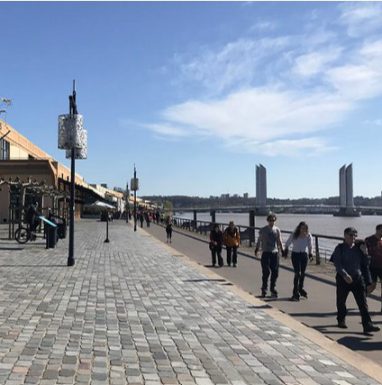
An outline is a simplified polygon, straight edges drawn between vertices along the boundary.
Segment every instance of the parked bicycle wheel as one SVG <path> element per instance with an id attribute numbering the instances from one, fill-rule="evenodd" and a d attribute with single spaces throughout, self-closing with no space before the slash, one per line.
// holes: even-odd
<path id="1" fill-rule="evenodd" d="M 21 227 L 17 229 L 15 233 L 15 238 L 17 242 L 21 244 L 25 244 L 29 239 L 29 232 L 27 228 Z"/>

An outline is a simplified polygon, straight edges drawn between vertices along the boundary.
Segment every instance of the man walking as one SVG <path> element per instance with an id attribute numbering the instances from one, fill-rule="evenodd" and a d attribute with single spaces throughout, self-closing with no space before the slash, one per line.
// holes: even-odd
<path id="1" fill-rule="evenodd" d="M 372 282 L 369 267 L 368 258 L 355 243 L 355 239 L 357 236 L 357 231 L 354 227 L 349 227 L 344 230 L 344 242 L 336 246 L 331 258 L 334 263 L 336 269 L 337 319 L 339 328 L 347 329 L 345 318 L 347 313 L 346 302 L 349 292 L 352 292 L 358 306 L 361 315 L 364 334 L 379 331 L 379 327 L 373 325 L 369 314 L 366 296 L 366 287 L 368 292 L 372 289 Z"/>
<path id="2" fill-rule="evenodd" d="M 224 265 L 222 255 L 221 255 L 223 243 L 223 234 L 218 224 L 214 224 L 212 229 L 210 233 L 210 240 L 209 247 L 211 251 L 212 262 L 212 266 L 215 267 L 216 263 L 217 261 L 220 268 Z"/>
<path id="3" fill-rule="evenodd" d="M 271 297 L 278 298 L 278 293 L 276 289 L 276 282 L 278 277 L 279 263 L 279 256 L 278 252 L 283 253 L 281 237 L 281 232 L 279 228 L 275 226 L 276 215 L 270 214 L 267 218 L 268 225 L 260 229 L 258 240 L 255 249 L 255 255 L 257 256 L 261 246 L 262 251 L 261 259 L 262 273 L 262 278 L 261 297 L 264 298 L 267 293 L 268 281 L 269 275 L 271 275 L 270 282 Z"/>
<path id="4" fill-rule="evenodd" d="M 367 247 L 368 253 L 371 258 L 370 265 L 370 270 L 371 276 L 373 283 L 373 290 L 376 286 L 378 278 L 382 282 L 382 224 L 378 224 L 376 228 L 375 234 L 372 235 L 366 238 L 365 241 Z M 382 290 L 381 292 L 381 302 L 382 300 Z"/>

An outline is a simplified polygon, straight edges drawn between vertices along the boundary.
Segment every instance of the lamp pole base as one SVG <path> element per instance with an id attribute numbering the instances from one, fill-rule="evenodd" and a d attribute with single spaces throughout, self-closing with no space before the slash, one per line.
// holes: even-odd
<path id="1" fill-rule="evenodd" d="M 104 243 L 109 243 L 110 242 L 108 238 L 104 240 Z"/>
<path id="2" fill-rule="evenodd" d="M 75 261 L 73 257 L 69 257 L 67 261 L 67 266 L 74 266 L 75 262 Z"/>

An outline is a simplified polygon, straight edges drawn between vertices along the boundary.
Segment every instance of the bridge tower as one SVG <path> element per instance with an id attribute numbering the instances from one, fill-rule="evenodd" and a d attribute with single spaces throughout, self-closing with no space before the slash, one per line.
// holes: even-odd
<path id="1" fill-rule="evenodd" d="M 266 168 L 261 164 L 256 165 L 256 215 L 267 215 L 269 211 L 267 204 L 267 191 L 266 172 Z"/>
<path id="2" fill-rule="evenodd" d="M 334 214 L 336 216 L 353 217 L 361 215 L 359 211 L 355 209 L 354 205 L 353 190 L 353 171 L 352 164 L 348 165 L 349 166 L 343 165 L 339 170 L 339 193 L 340 195 L 339 200 L 339 204 L 340 208 L 339 212 Z"/>

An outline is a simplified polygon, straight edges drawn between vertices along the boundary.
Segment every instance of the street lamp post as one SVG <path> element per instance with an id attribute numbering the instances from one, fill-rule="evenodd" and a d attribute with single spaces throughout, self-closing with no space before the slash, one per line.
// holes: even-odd
<path id="1" fill-rule="evenodd" d="M 126 200 L 125 205 L 126 219 L 126 223 L 128 223 L 129 219 L 129 199 L 130 193 L 128 183 L 126 183 Z"/>
<path id="2" fill-rule="evenodd" d="M 134 176 L 131 180 L 131 185 L 130 183 L 131 188 L 134 192 L 134 231 L 138 230 L 137 229 L 137 217 L 136 192 L 139 188 L 139 182 L 136 176 L 136 168 L 134 164 Z"/>
<path id="3" fill-rule="evenodd" d="M 69 245 L 67 266 L 72 266 L 75 264 L 74 253 L 74 224 L 75 202 L 75 159 L 87 159 L 87 132 L 83 127 L 83 119 L 82 115 L 78 114 L 76 99 L 75 81 L 73 81 L 73 88 L 72 95 L 69 96 L 69 114 L 59 115 L 58 140 L 58 148 L 66 150 L 66 158 L 71 158 L 71 173 L 70 194 L 69 217 Z"/>

